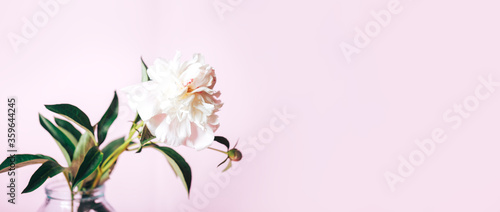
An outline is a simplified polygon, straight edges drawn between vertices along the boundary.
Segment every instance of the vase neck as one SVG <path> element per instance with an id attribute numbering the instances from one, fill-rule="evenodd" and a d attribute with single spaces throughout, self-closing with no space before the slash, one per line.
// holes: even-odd
<path id="1" fill-rule="evenodd" d="M 67 182 L 63 181 L 56 181 L 51 183 L 46 186 L 45 191 L 47 198 L 57 200 L 64 200 L 71 201 L 71 193 L 68 185 Z M 90 190 L 86 191 L 82 191 L 75 193 L 73 200 L 81 201 L 82 200 L 90 200 L 104 197 L 104 185 L 102 185 Z"/>

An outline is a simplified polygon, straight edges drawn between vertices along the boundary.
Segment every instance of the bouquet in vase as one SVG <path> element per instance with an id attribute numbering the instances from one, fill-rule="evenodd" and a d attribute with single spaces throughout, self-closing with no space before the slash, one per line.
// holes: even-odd
<path id="1" fill-rule="evenodd" d="M 179 53 L 171 60 L 157 59 L 148 68 L 142 59 L 142 82 L 119 90 L 126 94 L 129 106 L 136 112 L 136 118 L 132 121 L 128 134 L 118 138 L 107 138 L 108 130 L 118 116 L 118 98 L 116 92 L 109 106 L 100 120 L 96 123 L 92 124 L 87 115 L 76 106 L 69 104 L 44 105 L 48 110 L 61 116 L 52 121 L 39 114 L 39 121 L 42 126 L 56 142 L 64 156 L 67 166 L 62 165 L 50 156 L 39 154 L 12 154 L 0 164 L 0 173 L 6 173 L 13 167 L 18 168 L 35 164 L 42 164 L 34 173 L 22 193 L 32 192 L 41 186 L 46 180 L 59 174 L 64 175 L 71 198 L 71 208 L 78 207 L 78 211 L 90 211 L 92 207 L 87 208 L 81 201 L 77 207 L 72 203 L 76 195 L 84 196 L 105 183 L 110 177 L 119 157 L 125 152 L 132 152 L 141 153 L 142 149 L 149 148 L 154 149 L 162 153 L 175 173 L 182 181 L 188 193 L 191 187 L 192 175 L 190 166 L 174 148 L 181 145 L 187 146 L 198 150 L 211 149 L 225 154 L 226 158 L 219 166 L 227 162 L 227 166 L 224 171 L 230 168 L 232 161 L 239 161 L 242 157 L 241 152 L 234 147 L 230 148 L 230 142 L 224 137 L 214 135 L 219 126 L 217 113 L 223 105 L 219 98 L 221 92 L 214 90 L 216 79 L 214 68 L 205 63 L 202 55 L 196 54 L 189 61 L 181 62 Z M 225 146 L 226 151 L 210 147 L 214 141 Z"/>

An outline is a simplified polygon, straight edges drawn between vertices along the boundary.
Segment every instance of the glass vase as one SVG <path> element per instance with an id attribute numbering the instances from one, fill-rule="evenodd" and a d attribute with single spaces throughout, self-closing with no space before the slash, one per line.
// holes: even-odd
<path id="1" fill-rule="evenodd" d="M 111 206 L 106 200 L 104 196 L 104 185 L 99 186 L 91 190 L 83 192 L 81 191 L 75 194 L 73 200 L 71 198 L 71 194 L 66 181 L 57 181 L 50 183 L 46 186 L 45 190 L 47 197 L 44 203 L 37 212 L 113 212 L 115 211 Z"/>

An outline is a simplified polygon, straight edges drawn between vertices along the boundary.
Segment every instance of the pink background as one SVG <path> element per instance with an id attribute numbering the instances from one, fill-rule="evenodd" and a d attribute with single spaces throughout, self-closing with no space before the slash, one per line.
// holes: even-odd
<path id="1" fill-rule="evenodd" d="M 499 49 L 500 39 L 498 4 L 484 0 L 472 1 L 348 0 L 338 1 L 232 0 L 118 1 L 74 0 L 58 3 L 59 8 L 27 43 L 20 44 L 16 53 L 8 38 L 10 32 L 22 36 L 23 18 L 32 19 L 44 11 L 39 4 L 50 0 L 3 1 L 0 10 L 0 46 L 1 88 L 0 155 L 3 160 L 6 153 L 6 100 L 9 95 L 18 97 L 18 146 L 21 153 L 43 153 L 64 162 L 63 156 L 50 136 L 39 124 L 37 114 L 53 117 L 43 104 L 71 103 L 86 111 L 93 123 L 98 121 L 111 100 L 113 91 L 140 81 L 140 56 L 149 64 L 157 57 L 171 58 L 178 49 L 187 60 L 193 53 L 201 52 L 216 70 L 221 97 L 225 104 L 220 114 L 222 124 L 218 132 L 234 142 L 239 139 L 244 158 L 232 172 L 214 179 L 213 174 L 222 171 L 215 166 L 225 158 L 217 152 L 177 148 L 191 165 L 193 172 L 193 192 L 189 200 L 183 187 L 160 154 L 147 150 L 140 154 L 128 152 L 122 156 L 107 188 L 107 200 L 119 211 L 184 211 L 287 211 L 392 212 L 500 211 L 500 87 L 480 90 L 483 95 L 489 92 L 489 98 L 475 102 L 476 87 L 481 86 L 478 77 L 500 81 Z M 441 128 L 448 136 L 444 143 L 436 144 L 431 155 L 413 159 L 422 163 L 392 191 L 384 176 L 387 171 L 398 174 L 399 156 L 407 159 L 420 148 L 413 141 L 431 138 L 431 131 Z M 34 211 L 44 202 L 44 189 L 18 196 L 16 205 L 7 204 L 7 174 L 0 176 L 0 211 Z M 366 25 L 371 26 L 371 42 L 352 55 L 350 64 L 339 47 L 343 42 L 353 45 L 357 27 L 364 31 Z M 456 130 L 442 115 L 465 101 L 471 111 Z M 125 133 L 132 113 L 122 104 L 122 111 L 108 138 L 117 138 Z M 37 166 L 18 169 L 18 191 L 23 190 Z M 370 13 L 390 9 L 394 12 L 385 27 L 381 27 Z M 286 124 L 275 113 L 284 109 L 295 117 Z M 215 9 L 214 3 L 229 10 L 221 13 Z"/>

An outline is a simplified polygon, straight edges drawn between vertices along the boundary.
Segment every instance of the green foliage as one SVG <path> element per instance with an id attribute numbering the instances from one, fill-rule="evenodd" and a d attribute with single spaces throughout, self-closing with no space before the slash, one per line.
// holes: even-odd
<path id="1" fill-rule="evenodd" d="M 40 114 L 39 113 L 39 117 L 40 123 L 52 136 L 60 147 L 69 165 L 71 163 L 75 148 L 75 146 L 73 142 L 57 127 L 51 122 Z"/>
<path id="2" fill-rule="evenodd" d="M 144 61 L 142 57 L 141 58 L 141 64 L 142 78 L 142 82 L 150 81 L 150 77 L 148 76 L 147 71 L 148 68 Z"/>
<path id="3" fill-rule="evenodd" d="M 35 155 L 27 154 L 19 154 L 19 155 L 12 156 L 15 158 L 13 160 L 11 156 L 7 158 L 0 164 L 0 173 L 6 172 L 9 170 L 11 163 L 15 164 L 15 168 L 19 168 L 33 164 L 44 163 L 48 161 L 53 161 L 53 162 L 57 161 L 48 156 L 43 155 L 39 154 Z"/>
<path id="4" fill-rule="evenodd" d="M 184 159 L 181 155 L 171 148 L 167 147 L 162 147 L 152 143 L 145 146 L 149 146 L 154 148 L 158 150 L 166 156 L 167 160 L 171 166 L 178 177 L 180 177 L 189 195 L 191 185 L 192 177 L 191 169 L 189 165 Z"/>
<path id="5" fill-rule="evenodd" d="M 141 152 L 144 145 L 145 144 L 155 138 L 157 138 L 156 137 L 152 135 L 152 134 L 147 126 L 148 125 L 145 125 L 142 132 L 140 140 L 140 146 L 137 152 L 135 153 L 139 153 Z"/>
<path id="6" fill-rule="evenodd" d="M 228 140 L 225 137 L 221 136 L 215 136 L 214 139 L 216 141 L 221 144 L 222 144 L 227 147 L 228 150 L 230 148 L 230 144 Z"/>
<path id="7" fill-rule="evenodd" d="M 79 141 L 73 156 L 73 160 L 70 167 L 70 171 L 72 175 L 72 176 L 76 176 L 77 173 L 87 153 L 91 148 L 96 146 L 93 136 L 89 134 L 91 133 L 85 132 L 81 137 Z"/>
<path id="8" fill-rule="evenodd" d="M 103 153 L 103 157 L 104 163 L 114 152 L 115 154 L 117 153 L 117 149 L 119 149 L 119 147 L 125 143 L 125 141 L 124 137 L 122 137 L 120 138 L 115 140 L 111 142 L 103 148 L 102 153 Z"/>
<path id="9" fill-rule="evenodd" d="M 103 153 L 99 150 L 97 146 L 93 146 L 87 153 L 82 163 L 79 168 L 77 173 L 72 183 L 73 187 L 78 184 L 93 173 L 99 166 L 103 159 Z"/>
<path id="10" fill-rule="evenodd" d="M 27 186 L 22 192 L 23 193 L 27 193 L 31 192 L 35 190 L 43 184 L 47 179 L 52 177 L 60 173 L 65 169 L 56 162 L 50 160 L 42 164 L 35 172 L 30 179 L 30 180 Z"/>
<path id="11" fill-rule="evenodd" d="M 105 139 L 107 135 L 107 133 L 110 127 L 117 117 L 119 108 L 118 107 L 118 98 L 115 90 L 113 99 L 110 105 L 105 113 L 101 119 L 98 123 L 97 126 L 98 146 L 100 146 Z"/>
<path id="12" fill-rule="evenodd" d="M 137 114 L 134 120 L 128 136 L 119 138 L 110 142 L 100 150 L 100 146 L 105 142 L 109 129 L 118 116 L 119 106 L 119 101 L 115 90 L 112 101 L 106 111 L 97 124 L 92 125 L 88 116 L 76 106 L 69 104 L 44 105 L 48 110 L 60 115 L 66 119 L 55 118 L 55 124 L 40 114 L 39 119 L 41 125 L 54 139 L 61 150 L 69 166 L 64 167 L 51 157 L 43 155 L 22 154 L 6 158 L 0 165 L 0 173 L 9 171 L 11 164 L 15 164 L 15 169 L 34 164 L 42 164 L 34 173 L 23 193 L 28 193 L 37 189 L 48 179 L 62 172 L 65 176 L 72 191 L 79 191 L 91 189 L 109 179 L 119 157 L 124 151 L 134 151 L 141 152 L 144 147 L 151 147 L 164 155 L 176 175 L 180 177 L 189 195 L 192 181 L 191 168 L 184 158 L 172 148 L 159 146 L 151 141 L 156 138 Z M 148 68 L 143 59 L 141 59 L 142 82 L 151 80 L 147 73 Z M 229 141 L 221 136 L 215 136 L 214 140 L 229 148 Z M 132 149 L 127 149 L 132 146 Z"/>
<path id="13" fill-rule="evenodd" d="M 94 131 L 89 119 L 87 115 L 77 107 L 69 104 L 58 104 L 54 105 L 45 105 L 45 107 L 49 110 L 53 112 L 61 115 L 70 120 L 74 122 L 86 130 L 87 130 L 92 133 Z"/>
<path id="14" fill-rule="evenodd" d="M 69 122 L 65 120 L 57 118 L 55 118 L 55 120 L 56 124 L 67 131 L 73 135 L 76 140 L 79 140 L 82 133 L 78 130 Z"/>
<path id="15" fill-rule="evenodd" d="M 120 138 L 116 140 L 107 145 L 103 150 L 103 162 L 101 166 L 101 168 L 105 170 L 109 169 L 114 165 L 116 161 L 118 156 L 127 148 L 129 144 L 128 145 L 124 139 L 125 138 Z"/>

